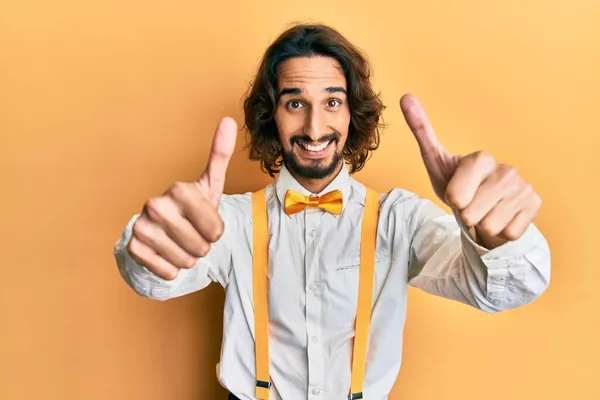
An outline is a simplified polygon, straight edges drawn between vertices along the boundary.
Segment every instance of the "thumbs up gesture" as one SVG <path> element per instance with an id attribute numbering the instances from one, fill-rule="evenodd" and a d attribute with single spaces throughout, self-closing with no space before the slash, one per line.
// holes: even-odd
<path id="1" fill-rule="evenodd" d="M 493 156 L 484 151 L 479 151 L 463 156 L 451 154 L 439 142 L 423 108 L 413 95 L 407 94 L 401 98 L 400 105 L 406 121 L 417 141 L 424 164 L 436 195 L 448 206 L 457 210 L 459 217 L 466 226 L 475 228 L 477 241 L 488 249 L 492 249 L 509 241 L 518 239 L 525 231 L 537 214 L 541 205 L 541 200 L 530 184 L 520 177 L 515 168 L 509 165 L 498 163 Z"/>
<path id="2" fill-rule="evenodd" d="M 133 225 L 133 234 L 128 246 L 129 253 L 139 264 L 144 266 L 157 275 L 168 280 L 174 279 L 178 274 L 180 269 L 186 269 L 194 266 L 197 258 L 205 256 L 209 251 L 212 244 L 220 238 L 224 229 L 223 221 L 218 213 L 219 201 L 223 191 L 227 168 L 235 147 L 238 126 L 232 118 L 224 118 L 216 129 L 208 162 L 205 170 L 196 182 L 176 182 L 163 195 L 149 199 L 145 204 L 142 213 Z"/>

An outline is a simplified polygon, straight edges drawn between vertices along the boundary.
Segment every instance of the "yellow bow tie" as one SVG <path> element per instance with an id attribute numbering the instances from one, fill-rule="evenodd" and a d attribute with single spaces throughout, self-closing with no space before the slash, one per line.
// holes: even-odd
<path id="1" fill-rule="evenodd" d="M 338 215 L 342 212 L 343 199 L 342 192 L 338 190 L 334 190 L 321 196 L 307 196 L 292 190 L 287 190 L 285 197 L 285 212 L 289 215 L 294 214 L 310 207 L 318 207 L 330 213 Z"/>

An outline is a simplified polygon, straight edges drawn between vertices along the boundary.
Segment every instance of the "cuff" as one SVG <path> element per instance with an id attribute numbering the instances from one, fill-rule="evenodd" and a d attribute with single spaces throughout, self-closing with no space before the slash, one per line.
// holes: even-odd
<path id="1" fill-rule="evenodd" d="M 466 252 L 472 256 L 477 255 L 480 259 L 485 270 L 486 294 L 487 300 L 496 306 L 500 306 L 506 302 L 508 294 L 507 281 L 515 281 L 526 283 L 529 267 L 539 268 L 543 264 L 541 260 L 546 257 L 544 238 L 532 222 L 521 237 L 490 250 L 482 246 L 475 241 L 466 225 L 461 221 L 456 210 L 452 210 L 462 233 L 462 242 Z"/>
<path id="2" fill-rule="evenodd" d="M 121 276 L 132 289 L 141 296 L 160 300 L 168 297 L 173 288 L 177 287 L 180 283 L 186 279 L 187 270 L 182 270 L 174 280 L 166 280 L 154 274 L 144 266 L 137 263 L 129 254 L 127 246 L 132 236 L 133 225 L 140 215 L 136 214 L 131 218 L 119 240 L 116 243 L 114 247 L 114 254 Z"/>

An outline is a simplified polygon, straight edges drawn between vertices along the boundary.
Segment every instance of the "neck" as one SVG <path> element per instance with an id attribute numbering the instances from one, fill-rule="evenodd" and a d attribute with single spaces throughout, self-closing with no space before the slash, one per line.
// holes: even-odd
<path id="1" fill-rule="evenodd" d="M 344 166 L 344 162 L 340 162 L 339 165 L 333 173 L 328 176 L 324 178 L 318 179 L 312 179 L 299 176 L 295 172 L 289 171 L 292 175 L 297 181 L 299 184 L 312 193 L 319 193 L 327 187 L 337 176 L 341 170 Z"/>

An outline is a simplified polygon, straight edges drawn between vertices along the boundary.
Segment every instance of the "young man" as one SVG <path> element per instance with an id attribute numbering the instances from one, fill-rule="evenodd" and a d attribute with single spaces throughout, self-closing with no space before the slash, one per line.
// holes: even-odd
<path id="1" fill-rule="evenodd" d="M 455 212 L 448 215 L 433 203 L 401 188 L 378 195 L 352 178 L 379 144 L 380 119 L 383 106 L 371 87 L 368 63 L 358 50 L 334 29 L 319 25 L 298 25 L 283 33 L 267 50 L 244 106 L 250 154 L 276 180 L 262 192 L 263 209 L 258 194 L 222 195 L 227 166 L 235 145 L 237 127 L 233 119 L 223 118 L 216 131 L 207 168 L 196 182 L 176 183 L 162 195 L 148 200 L 140 215 L 133 216 L 114 252 L 122 276 L 139 295 L 161 300 L 182 296 L 218 281 L 226 290 L 222 350 L 217 377 L 233 398 L 310 399 L 387 399 L 400 367 L 408 285 L 494 313 L 521 306 L 539 297 L 549 284 L 550 255 L 546 240 L 532 222 L 540 207 L 540 198 L 512 167 L 496 162 L 492 156 L 482 151 L 463 156 L 452 155 L 440 145 L 421 106 L 412 95 L 404 95 L 399 104 L 416 139 L 436 195 Z"/>

